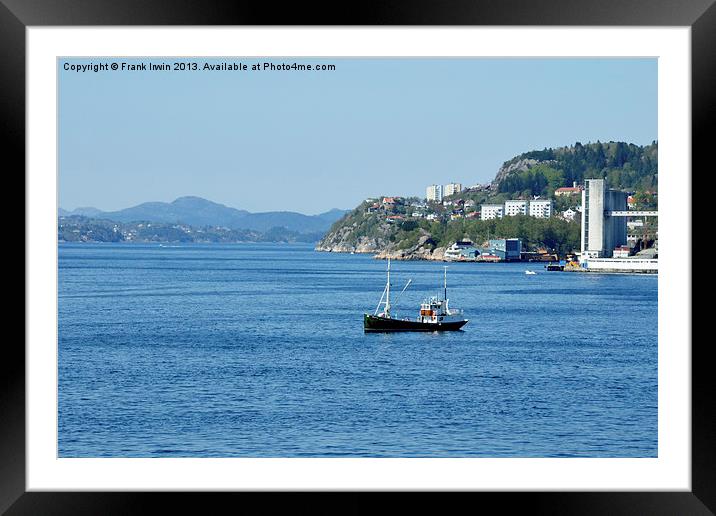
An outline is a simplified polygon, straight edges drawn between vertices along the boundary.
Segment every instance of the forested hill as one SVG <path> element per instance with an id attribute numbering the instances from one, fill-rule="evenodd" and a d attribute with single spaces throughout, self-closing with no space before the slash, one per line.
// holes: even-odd
<path id="1" fill-rule="evenodd" d="M 428 202 L 422 199 L 395 197 L 368 199 L 335 223 L 317 246 L 316 250 L 338 252 L 368 252 L 391 253 L 404 259 L 442 259 L 442 252 L 458 239 L 467 238 L 480 244 L 491 238 L 521 238 L 526 250 L 547 249 L 562 255 L 579 250 L 581 218 L 562 216 L 569 209 L 576 209 L 581 202 L 581 195 L 554 196 L 555 189 L 571 186 L 590 178 L 606 178 L 609 188 L 633 192 L 637 207 L 657 210 L 658 145 L 655 140 L 651 145 L 641 146 L 620 142 L 576 144 L 572 146 L 532 151 L 521 154 L 504 163 L 490 184 L 474 186 L 445 198 L 442 202 Z M 534 195 L 554 200 L 554 215 L 546 220 L 523 215 L 489 220 L 480 220 L 481 204 L 502 203 L 509 199 L 532 199 Z"/>
<path id="2" fill-rule="evenodd" d="M 658 177 L 658 144 L 655 140 L 651 145 L 641 146 L 619 142 L 603 143 L 599 141 L 583 145 L 578 142 L 573 146 L 526 152 L 511 159 L 503 164 L 492 183 L 493 191 L 514 196 L 520 195 L 524 196 L 537 195 L 551 198 L 555 189 L 565 186 L 571 186 L 574 181 L 579 183 L 588 178 L 605 178 L 610 188 L 633 191 L 657 191 Z"/>

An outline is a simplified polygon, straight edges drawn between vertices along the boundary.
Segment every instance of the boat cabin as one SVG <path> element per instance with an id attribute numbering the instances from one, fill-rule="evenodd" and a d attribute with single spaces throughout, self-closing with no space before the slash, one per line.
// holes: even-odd
<path id="1" fill-rule="evenodd" d="M 419 318 L 420 322 L 440 322 L 448 313 L 446 300 L 443 300 L 433 297 L 428 300 L 421 303 L 420 310 L 420 314 Z"/>

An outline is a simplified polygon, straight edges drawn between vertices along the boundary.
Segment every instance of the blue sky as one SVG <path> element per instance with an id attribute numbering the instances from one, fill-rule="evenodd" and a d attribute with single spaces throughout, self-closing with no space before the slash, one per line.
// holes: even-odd
<path id="1" fill-rule="evenodd" d="M 91 206 L 104 210 L 116 210 L 148 201 L 171 201 L 180 196 L 194 195 L 251 212 L 285 210 L 314 214 L 334 208 L 353 208 L 366 197 L 381 195 L 424 196 L 427 184 L 460 182 L 466 185 L 489 182 L 504 161 L 529 150 L 598 141 L 623 141 L 643 145 L 657 139 L 657 59 L 442 59 L 313 59 L 269 58 L 195 59 L 199 63 L 241 62 L 250 65 L 257 62 L 335 64 L 335 71 L 107 71 L 78 73 L 64 70 L 64 63 L 173 62 L 165 58 L 113 59 L 58 59 L 59 89 L 59 204 L 63 209 Z"/>

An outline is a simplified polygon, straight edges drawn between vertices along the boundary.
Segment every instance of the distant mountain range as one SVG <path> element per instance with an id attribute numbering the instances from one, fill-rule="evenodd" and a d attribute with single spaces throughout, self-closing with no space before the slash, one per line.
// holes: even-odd
<path id="1" fill-rule="evenodd" d="M 169 203 L 161 202 L 148 202 L 132 207 L 116 211 L 103 211 L 90 207 L 77 209 L 70 211 L 59 209 L 58 216 L 81 216 L 127 223 L 132 222 L 154 222 L 184 224 L 194 226 L 219 226 L 237 230 L 251 230 L 265 232 L 273 228 L 283 228 L 300 233 L 311 233 L 325 231 L 351 210 L 333 209 L 324 213 L 311 216 L 289 211 L 281 211 L 254 213 L 233 208 L 198 197 L 186 196 Z"/>

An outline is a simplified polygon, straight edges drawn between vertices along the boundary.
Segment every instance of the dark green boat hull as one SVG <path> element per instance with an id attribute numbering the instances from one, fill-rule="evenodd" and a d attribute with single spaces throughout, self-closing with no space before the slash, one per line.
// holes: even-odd
<path id="1" fill-rule="evenodd" d="M 411 331 L 435 332 L 436 331 L 454 331 L 459 330 L 469 321 L 465 320 L 445 322 L 441 323 L 424 323 L 416 321 L 387 318 L 366 314 L 364 314 L 364 332 L 371 332 Z"/>

